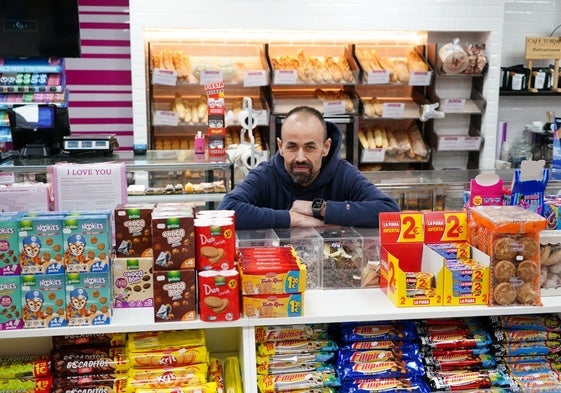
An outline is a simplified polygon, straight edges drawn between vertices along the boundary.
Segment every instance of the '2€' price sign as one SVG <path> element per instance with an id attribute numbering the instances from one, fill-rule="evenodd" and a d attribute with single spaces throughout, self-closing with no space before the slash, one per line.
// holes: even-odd
<path id="1" fill-rule="evenodd" d="M 423 242 L 424 235 L 422 213 L 380 213 L 379 225 L 381 242 L 384 243 L 404 243 Z"/>
<path id="2" fill-rule="evenodd" d="M 465 242 L 467 239 L 467 217 L 465 212 L 461 212 L 428 212 L 424 214 L 425 243 L 456 242 Z"/>

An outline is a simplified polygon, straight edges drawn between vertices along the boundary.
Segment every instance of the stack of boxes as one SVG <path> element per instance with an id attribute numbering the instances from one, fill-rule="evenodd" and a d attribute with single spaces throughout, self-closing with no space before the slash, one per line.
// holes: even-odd
<path id="1" fill-rule="evenodd" d="M 0 296 L 3 300 L 0 303 L 0 331 L 7 330 L 19 329 L 23 327 L 21 300 L 20 277 L 21 268 L 19 262 L 19 243 L 18 239 L 20 214 L 15 213 L 5 213 L 0 216 Z"/>
<path id="2" fill-rule="evenodd" d="M 154 286 L 154 314 L 156 322 L 179 321 L 195 320 L 197 316 L 197 306 L 195 252 L 195 239 L 193 205 L 177 203 L 175 204 L 159 204 L 152 210 L 151 219 L 152 247 L 154 262 L 153 266 L 154 272 L 153 280 Z"/>
<path id="3" fill-rule="evenodd" d="M 109 212 L 81 212 L 63 213 L 45 212 L 43 213 L 8 213 L 0 215 L 0 292 L 3 300 L 0 306 L 0 330 L 8 330 L 24 328 L 46 328 L 50 327 L 104 325 L 110 323 L 112 311 L 111 250 L 111 229 Z"/>
<path id="4" fill-rule="evenodd" d="M 217 321 L 231 321 L 240 318 L 240 296 L 239 274 L 235 267 L 236 251 L 236 236 L 233 211 L 219 210 L 214 211 L 204 210 L 198 212 L 195 222 L 196 246 L 198 278 L 199 311 L 201 320 L 210 322 Z"/>
<path id="5" fill-rule="evenodd" d="M 128 308 L 153 307 L 154 303 L 153 280 L 153 264 L 151 216 L 154 204 L 122 204 L 115 207 L 114 214 L 116 245 L 115 256 L 113 264 L 114 308 Z"/>
<path id="6" fill-rule="evenodd" d="M 239 248 L 238 252 L 243 311 L 245 316 L 249 318 L 268 318 L 302 316 L 304 305 L 304 293 L 306 289 L 306 265 L 302 264 L 294 248 L 289 246 L 274 246 L 270 247 L 253 247 Z"/>

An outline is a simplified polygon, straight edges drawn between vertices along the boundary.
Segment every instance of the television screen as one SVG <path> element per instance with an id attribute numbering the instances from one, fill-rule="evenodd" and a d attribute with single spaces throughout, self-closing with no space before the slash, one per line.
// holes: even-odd
<path id="1" fill-rule="evenodd" d="M 81 57 L 78 4 L 78 0 L 0 0 L 0 57 Z"/>

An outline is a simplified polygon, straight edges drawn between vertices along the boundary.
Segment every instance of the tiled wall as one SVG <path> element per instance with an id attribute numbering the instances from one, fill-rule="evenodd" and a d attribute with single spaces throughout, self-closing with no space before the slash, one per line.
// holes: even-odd
<path id="1" fill-rule="evenodd" d="M 506 66 L 524 63 L 525 36 L 548 36 L 561 22 L 561 1 L 557 0 L 505 0 L 504 31 L 502 49 L 502 59 L 501 64 Z M 554 111 L 561 117 L 561 97 L 501 97 L 498 115 L 499 121 L 504 120 L 508 122 L 508 141 L 514 141 L 522 136 L 524 126 L 534 120 L 546 121 L 545 111 Z M 554 35 L 561 36 L 561 26 Z M 549 61 L 535 64 L 548 65 Z"/>

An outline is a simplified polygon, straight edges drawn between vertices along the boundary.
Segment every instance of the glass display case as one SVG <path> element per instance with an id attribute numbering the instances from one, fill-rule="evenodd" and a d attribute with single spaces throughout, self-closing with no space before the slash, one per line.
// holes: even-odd
<path id="1" fill-rule="evenodd" d="M 144 155 L 135 155 L 125 152 L 108 156 L 54 156 L 46 158 L 12 158 L 0 164 L 0 183 L 7 184 L 28 181 L 47 182 L 48 166 L 60 162 L 70 162 L 80 164 L 106 162 L 122 162 L 126 165 L 127 177 L 127 200 L 132 203 L 162 201 L 169 202 L 182 201 L 205 202 L 211 209 L 233 186 L 233 164 L 229 161 L 218 162 L 212 161 L 206 154 L 198 155 L 192 150 L 170 150 L 154 151 L 150 150 Z"/>

